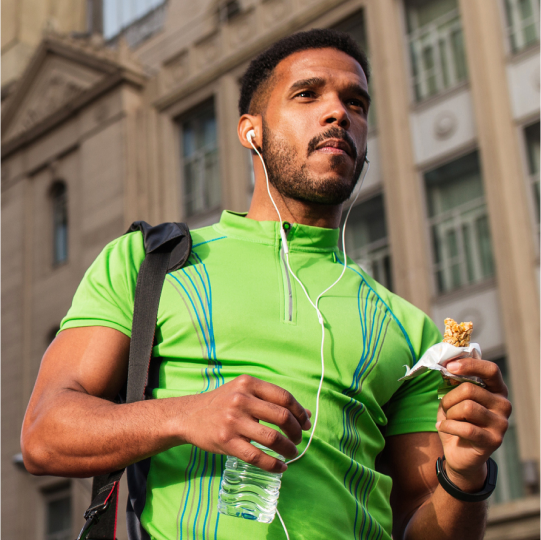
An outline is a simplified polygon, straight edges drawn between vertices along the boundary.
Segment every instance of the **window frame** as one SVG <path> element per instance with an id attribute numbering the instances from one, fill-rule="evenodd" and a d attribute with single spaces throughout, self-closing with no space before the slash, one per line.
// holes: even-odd
<path id="1" fill-rule="evenodd" d="M 366 263 L 361 264 L 362 260 L 357 258 L 349 251 L 347 251 L 347 256 L 358 264 L 360 268 L 379 283 L 388 289 L 393 292 L 394 279 L 393 268 L 393 255 L 390 240 L 385 197 L 385 193 L 380 185 L 377 189 L 371 190 L 364 194 L 363 197 L 358 199 L 351 209 L 351 213 L 362 205 L 378 197 L 382 197 L 383 217 L 385 228 L 385 237 L 369 243 L 360 250 L 364 253 L 368 253 L 381 250 L 375 261 L 383 261 L 384 257 L 389 257 L 389 274 L 387 283 L 377 280 L 375 276 L 366 267 Z M 348 205 L 343 211 L 341 219 L 341 230 L 343 226 L 343 220 L 345 220 L 349 207 Z M 339 243 L 339 248 L 343 250 L 342 237 L 340 234 Z M 351 228 L 346 227 L 346 239 L 347 237 L 347 230 L 351 231 Z M 374 259 L 367 259 L 370 263 Z M 348 225 L 350 224 L 348 219 Z"/>
<path id="2" fill-rule="evenodd" d="M 507 2 L 516 3 L 518 0 L 500 0 L 499 5 L 501 14 L 502 28 L 505 39 L 505 49 L 511 57 L 518 55 L 531 48 L 539 46 L 540 40 L 540 10 L 539 5 L 536 4 L 536 0 L 531 0 L 532 2 L 534 14 L 533 20 L 537 33 L 537 40 L 521 47 L 515 50 L 513 47 L 511 34 L 513 26 L 509 24 L 507 13 Z"/>
<path id="3" fill-rule="evenodd" d="M 44 540 L 67 540 L 72 539 L 74 522 L 73 520 L 74 502 L 73 492 L 71 482 L 67 481 L 47 486 L 41 489 L 42 513 L 42 533 L 41 538 Z M 69 515 L 69 529 L 64 530 L 59 533 L 48 533 L 47 531 L 49 515 L 49 503 L 59 500 L 68 497 L 70 502 Z"/>
<path id="4" fill-rule="evenodd" d="M 180 185 L 180 204 L 181 214 L 186 221 L 199 221 L 211 216 L 215 216 L 223 207 L 223 183 L 222 172 L 220 168 L 221 159 L 220 152 L 220 134 L 219 121 L 216 96 L 212 94 L 208 97 L 185 111 L 180 115 L 176 117 L 178 140 L 179 171 L 181 180 Z M 203 210 L 193 213 L 188 213 L 186 193 L 187 185 L 186 172 L 186 160 L 184 154 L 184 124 L 205 110 L 210 105 L 212 105 L 216 127 L 216 150 L 218 166 L 218 175 L 217 184 L 220 189 L 220 202 L 216 205 L 204 208 Z"/>
<path id="5" fill-rule="evenodd" d="M 425 165 L 419 172 L 419 180 L 421 183 L 421 189 L 425 216 L 428 260 L 430 261 L 430 271 L 434 298 L 442 298 L 450 296 L 455 296 L 473 288 L 483 287 L 494 281 L 496 274 L 496 263 L 494 255 L 493 241 L 486 196 L 485 181 L 483 177 L 482 165 L 480 151 L 478 146 L 468 146 L 461 149 L 460 152 L 447 155 Z M 478 152 L 478 159 L 481 182 L 483 189 L 483 198 L 489 230 L 489 234 L 493 271 L 492 275 L 471 282 L 467 281 L 456 287 L 446 290 L 440 290 L 438 283 L 436 265 L 437 267 L 435 248 L 433 238 L 433 227 L 439 216 L 430 216 L 429 207 L 429 195 L 427 183 L 425 176 L 428 173 L 453 162 L 466 157 L 474 152 Z M 476 204 L 480 202 L 481 196 L 461 205 L 460 209 L 467 205 L 471 205 L 474 209 Z M 444 215 L 453 213 L 454 209 L 444 213 Z"/>
<path id="6" fill-rule="evenodd" d="M 401 4 L 402 25 L 404 44 L 404 54 L 410 83 L 409 87 L 411 104 L 419 105 L 452 91 L 468 83 L 469 77 L 466 49 L 463 27 L 461 20 L 461 14 L 459 5 L 451 11 L 439 17 L 427 25 L 417 28 L 414 32 L 410 33 L 408 27 L 408 8 L 405 0 Z M 456 15 L 458 21 L 462 37 L 462 41 L 464 77 L 460 78 L 453 74 L 453 82 L 438 89 L 433 93 L 422 96 L 418 95 L 416 79 L 419 77 L 419 73 L 416 77 L 414 70 L 414 61 L 411 48 L 412 38 L 412 33 L 420 33 L 425 28 L 432 25 L 436 25 L 446 18 L 452 19 Z M 448 71 L 456 72 L 456 62 L 452 62 Z"/>
<path id="7" fill-rule="evenodd" d="M 52 235 L 52 267 L 56 268 L 68 263 L 69 259 L 69 207 L 68 184 L 62 179 L 56 179 L 51 185 L 49 190 L 51 227 Z M 64 242 L 65 242 L 64 249 L 65 254 L 63 258 L 58 258 L 59 249 L 57 243 L 58 238 L 57 233 L 57 205 L 59 201 L 62 206 L 65 220 L 64 225 L 65 225 Z"/>

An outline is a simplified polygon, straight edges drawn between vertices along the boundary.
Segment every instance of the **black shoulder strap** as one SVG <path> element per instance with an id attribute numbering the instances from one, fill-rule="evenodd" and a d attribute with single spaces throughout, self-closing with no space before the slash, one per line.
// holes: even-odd
<path id="1" fill-rule="evenodd" d="M 140 268 L 136 286 L 129 356 L 126 402 L 130 403 L 144 399 L 154 339 L 160 296 L 166 274 L 182 267 L 187 261 L 191 252 L 192 243 L 188 227 L 183 223 L 163 223 L 154 227 L 143 221 L 138 221 L 131 225 L 127 233 L 139 230 L 143 233 L 146 256 Z M 84 515 L 86 522 L 77 540 L 116 540 L 116 520 L 118 500 L 118 488 L 124 469 L 112 473 L 94 478 L 92 492 L 92 502 Z"/>

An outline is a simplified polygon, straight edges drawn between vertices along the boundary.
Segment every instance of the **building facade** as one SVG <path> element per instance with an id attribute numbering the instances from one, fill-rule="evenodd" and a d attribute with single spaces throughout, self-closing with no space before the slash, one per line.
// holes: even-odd
<path id="1" fill-rule="evenodd" d="M 507 381 L 514 408 L 505 442 L 495 455 L 500 469 L 498 488 L 491 500 L 487 539 L 539 540 L 539 143 L 539 0 L 216 0 L 196 2 L 181 0 L 107 0 L 65 4 L 59 0 L 27 21 L 20 2 L 4 0 L 2 8 L 2 530 L 6 538 L 61 540 L 75 537 L 91 493 L 88 479 L 34 478 L 25 471 L 20 459 L 19 431 L 43 353 L 53 337 L 84 272 L 107 242 L 122 234 L 133 220 L 186 221 L 192 228 L 216 221 L 224 208 L 240 211 L 248 209 L 253 187 L 250 152 L 239 145 L 236 134 L 239 81 L 251 58 L 276 40 L 293 32 L 314 27 L 336 28 L 350 33 L 368 52 L 373 68 L 368 150 L 371 167 L 347 228 L 347 252 L 381 283 L 429 313 L 441 328 L 445 317 L 474 321 L 474 341 L 481 343 L 484 357 L 498 363 Z M 120 540 L 126 535 L 121 518 Z"/>

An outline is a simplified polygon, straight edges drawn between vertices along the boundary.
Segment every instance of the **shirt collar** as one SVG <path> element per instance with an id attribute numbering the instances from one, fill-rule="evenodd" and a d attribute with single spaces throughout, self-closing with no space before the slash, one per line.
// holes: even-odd
<path id="1" fill-rule="evenodd" d="M 276 221 L 257 221 L 246 217 L 246 213 L 238 213 L 230 211 L 224 211 L 219 222 L 216 226 L 221 232 L 232 238 L 271 245 L 278 245 L 280 241 L 280 223 Z M 289 249 L 304 251 L 334 251 L 337 246 L 339 235 L 339 229 L 331 229 L 292 223 L 287 235 Z"/>

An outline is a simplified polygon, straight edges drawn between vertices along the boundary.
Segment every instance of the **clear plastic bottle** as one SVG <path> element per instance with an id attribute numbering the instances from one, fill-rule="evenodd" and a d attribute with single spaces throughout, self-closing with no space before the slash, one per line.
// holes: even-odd
<path id="1" fill-rule="evenodd" d="M 264 523 L 271 523 L 275 517 L 281 482 L 282 473 L 271 473 L 249 464 L 233 456 L 228 456 L 220 488 L 218 506 L 218 512 L 227 515 L 256 521 Z M 253 445 L 273 457 L 285 461 L 284 457 L 258 443 L 252 442 Z"/>

